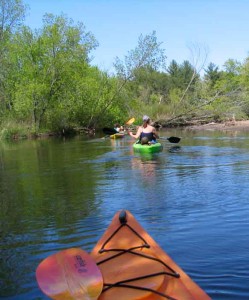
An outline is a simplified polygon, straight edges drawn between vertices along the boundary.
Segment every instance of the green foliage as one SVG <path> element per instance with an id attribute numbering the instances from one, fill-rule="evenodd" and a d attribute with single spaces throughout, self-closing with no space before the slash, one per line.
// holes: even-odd
<path id="1" fill-rule="evenodd" d="M 208 88 L 213 88 L 217 81 L 221 78 L 221 74 L 223 74 L 218 70 L 219 68 L 214 63 L 210 63 L 205 71 L 204 79 L 208 84 Z"/>
<path id="2" fill-rule="evenodd" d="M 18 123 L 14 120 L 8 120 L 5 124 L 4 128 L 0 129 L 0 140 L 3 139 L 19 139 L 26 138 L 31 135 L 32 135 L 33 132 L 32 131 L 28 124 L 18 122 Z"/>
<path id="3" fill-rule="evenodd" d="M 174 60 L 172 60 L 167 70 L 170 76 L 170 87 L 171 89 L 178 88 L 184 91 L 192 79 L 192 82 L 191 89 L 193 92 L 192 86 L 193 88 L 195 84 L 199 79 L 199 75 L 197 75 L 196 72 L 193 66 L 187 61 L 185 61 L 180 65 Z M 195 75 L 196 73 L 196 76 L 193 77 L 193 73 Z M 193 81 L 192 78 L 192 77 L 194 78 Z"/>
<path id="4" fill-rule="evenodd" d="M 29 28 L 25 27 L 12 37 L 11 49 L 11 62 L 13 67 L 9 75 L 9 81 L 14 84 L 9 86 L 11 107 L 18 119 L 28 119 L 37 130 L 38 130 L 46 124 L 58 123 L 58 121 L 50 122 L 49 119 L 53 112 L 55 117 L 60 116 L 63 107 L 68 114 L 68 99 L 76 98 L 75 92 L 72 88 L 81 84 L 82 78 L 87 75 L 88 70 L 90 69 L 88 56 L 89 52 L 98 45 L 94 38 L 90 33 L 84 31 L 84 26 L 80 24 L 74 27 L 71 21 L 61 16 L 56 18 L 52 15 L 45 15 L 43 29 L 39 32 L 33 33 Z M 83 83 L 87 85 L 87 80 Z"/>
<path id="5" fill-rule="evenodd" d="M 220 71 L 213 63 L 208 64 L 203 80 L 188 60 L 179 64 L 173 59 L 165 69 L 166 55 L 161 43 L 157 39 L 155 31 L 145 36 L 140 35 L 138 39 L 138 45 L 125 56 L 123 61 L 117 57 L 114 65 L 116 72 L 115 76 L 91 66 L 91 51 L 97 47 L 98 43 L 92 33 L 87 31 L 83 23 L 74 24 L 73 20 L 69 19 L 64 15 L 56 16 L 49 14 L 44 15 L 42 28 L 33 31 L 28 26 L 21 26 L 27 9 L 21 0 L 0 1 L 0 123 L 2 137 L 24 136 L 35 134 L 43 130 L 59 132 L 77 127 L 98 127 L 111 126 L 116 122 L 124 123 L 129 117 L 134 116 L 139 123 L 143 114 L 148 114 L 152 119 L 168 121 L 190 119 L 194 116 L 207 119 L 222 120 L 235 114 L 237 118 L 247 117 L 249 113 L 249 58 L 242 64 L 230 58 L 224 65 L 224 70 Z"/>
<path id="6" fill-rule="evenodd" d="M 6 40 L 6 38 L 9 38 L 10 34 L 19 28 L 22 24 L 24 20 L 27 9 L 27 5 L 23 4 L 21 0 L 0 0 L 0 41 L 2 42 Z"/>

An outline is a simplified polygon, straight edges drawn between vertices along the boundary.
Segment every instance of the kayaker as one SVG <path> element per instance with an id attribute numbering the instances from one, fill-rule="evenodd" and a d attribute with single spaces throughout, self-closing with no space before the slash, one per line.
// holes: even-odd
<path id="1" fill-rule="evenodd" d="M 119 123 L 117 123 L 114 125 L 114 129 L 118 132 L 120 132 L 120 133 L 124 131 L 124 129 L 122 125 L 121 127 Z"/>
<path id="2" fill-rule="evenodd" d="M 159 138 L 158 133 L 157 135 L 155 127 L 151 126 L 150 123 L 150 118 L 146 115 L 144 115 L 143 118 L 143 122 L 142 126 L 139 126 L 139 127 L 136 134 L 134 134 L 131 132 L 129 132 L 129 135 L 134 138 L 139 139 L 140 143 L 143 144 L 153 144 L 157 142 L 155 138 Z"/>

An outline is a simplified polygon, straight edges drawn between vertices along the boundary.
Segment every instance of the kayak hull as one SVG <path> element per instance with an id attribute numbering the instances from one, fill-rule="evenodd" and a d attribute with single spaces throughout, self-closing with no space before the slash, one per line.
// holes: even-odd
<path id="1" fill-rule="evenodd" d="M 129 211 L 121 211 L 116 213 L 111 223 L 92 251 L 91 254 L 101 271 L 104 282 L 104 287 L 98 300 L 112 300 L 116 299 L 121 300 L 159 300 L 163 299 L 180 300 L 212 300 L 161 248 L 144 229 L 140 225 Z"/>
<path id="2" fill-rule="evenodd" d="M 114 139 L 119 139 L 124 137 L 126 135 L 123 133 L 117 133 L 109 136 L 111 137 L 109 138 Z"/>
<path id="3" fill-rule="evenodd" d="M 157 153 L 162 151 L 163 147 L 161 143 L 157 143 L 149 145 L 147 144 L 143 145 L 139 143 L 134 143 L 133 146 L 134 151 L 138 153 Z"/>

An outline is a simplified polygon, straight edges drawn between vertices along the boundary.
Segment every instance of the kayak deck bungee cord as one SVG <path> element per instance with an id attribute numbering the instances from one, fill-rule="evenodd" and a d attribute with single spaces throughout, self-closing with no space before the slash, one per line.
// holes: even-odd
<path id="1" fill-rule="evenodd" d="M 210 300 L 211 298 L 171 259 L 139 224 L 130 212 L 122 210 L 115 215 L 110 225 L 91 253 L 101 271 L 103 278 L 103 290 L 98 300 L 110 300 L 114 299 L 123 300 L 158 300 L 162 299 L 179 300 Z"/>

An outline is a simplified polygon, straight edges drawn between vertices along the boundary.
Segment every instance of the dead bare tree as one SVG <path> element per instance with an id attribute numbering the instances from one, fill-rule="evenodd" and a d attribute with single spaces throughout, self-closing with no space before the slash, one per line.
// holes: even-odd
<path id="1" fill-rule="evenodd" d="M 198 44 L 191 43 L 188 47 L 190 51 L 191 57 L 190 63 L 192 64 L 193 68 L 193 73 L 189 82 L 181 97 L 179 102 L 181 103 L 184 99 L 195 78 L 197 77 L 204 68 L 207 60 L 208 54 L 208 49 L 206 46 L 202 46 Z"/>

